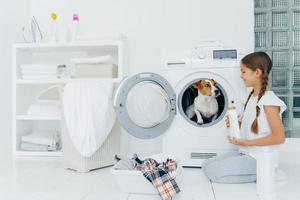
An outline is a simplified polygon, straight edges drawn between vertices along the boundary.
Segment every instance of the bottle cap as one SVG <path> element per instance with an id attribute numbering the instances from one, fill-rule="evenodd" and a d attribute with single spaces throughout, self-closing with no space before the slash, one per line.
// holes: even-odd
<path id="1" fill-rule="evenodd" d="M 235 109 L 236 108 L 234 104 L 234 101 L 232 99 L 231 102 L 229 106 L 228 105 L 228 109 Z"/>
<path id="2" fill-rule="evenodd" d="M 72 20 L 75 21 L 79 21 L 79 15 L 77 14 L 73 14 L 73 16 Z"/>

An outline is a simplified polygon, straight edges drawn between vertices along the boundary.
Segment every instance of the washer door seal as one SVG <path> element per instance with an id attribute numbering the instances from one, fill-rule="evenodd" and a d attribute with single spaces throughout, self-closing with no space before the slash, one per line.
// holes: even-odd
<path id="1" fill-rule="evenodd" d="M 169 127 L 173 121 L 176 113 L 176 95 L 172 87 L 166 79 L 156 73 L 144 72 L 125 79 L 121 83 L 116 92 L 114 103 L 118 119 L 126 131 L 134 137 L 142 139 L 151 139 L 162 135 Z"/>

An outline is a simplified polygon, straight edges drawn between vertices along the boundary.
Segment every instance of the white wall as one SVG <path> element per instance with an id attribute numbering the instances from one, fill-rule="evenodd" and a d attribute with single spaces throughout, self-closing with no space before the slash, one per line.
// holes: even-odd
<path id="1" fill-rule="evenodd" d="M 13 43 L 22 41 L 22 33 L 21 29 L 25 22 L 29 20 L 30 12 L 30 0 L 0 0 L 0 25 L 1 29 L 0 34 L 0 87 L 1 94 L 0 103 L 0 122 L 1 126 L 0 137 L 0 151 L 11 151 L 11 47 Z"/>
<path id="2" fill-rule="evenodd" d="M 228 0 L 224 1 L 216 0 L 134 0 L 127 1 L 123 0 L 66 0 L 62 1 L 56 0 L 32 0 L 31 12 L 37 17 L 45 34 L 50 33 L 50 23 L 49 16 L 52 11 L 57 12 L 59 21 L 66 24 L 70 22 L 72 13 L 78 13 L 80 16 L 80 34 L 106 35 L 109 33 L 122 32 L 127 38 L 129 61 L 129 70 L 131 74 L 144 71 L 157 71 L 161 66 L 161 60 L 167 58 L 180 58 L 188 56 L 190 47 L 206 39 L 217 39 L 223 42 L 227 46 L 244 48 L 246 53 L 253 50 L 254 41 L 253 26 L 253 0 Z M 129 152 L 139 152 L 143 154 L 149 154 L 161 150 L 158 140 L 145 141 L 134 139 L 130 137 L 126 143 L 130 146 Z"/>

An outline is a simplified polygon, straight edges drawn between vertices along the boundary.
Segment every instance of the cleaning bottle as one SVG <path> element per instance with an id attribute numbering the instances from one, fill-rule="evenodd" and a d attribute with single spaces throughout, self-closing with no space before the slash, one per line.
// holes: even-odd
<path id="1" fill-rule="evenodd" d="M 77 36 L 79 23 L 79 15 L 77 14 L 73 14 L 72 20 L 71 31 L 71 41 L 75 41 Z"/>
<path id="2" fill-rule="evenodd" d="M 240 135 L 240 130 L 239 125 L 238 116 L 235 105 L 234 106 L 234 101 L 231 101 L 231 103 L 229 107 L 228 106 L 227 114 L 229 118 L 229 122 L 230 126 L 229 128 L 230 136 L 234 136 L 234 137 L 238 138 L 242 137 Z"/>
<path id="3" fill-rule="evenodd" d="M 57 14 L 55 12 L 51 12 L 50 16 L 51 20 L 51 25 L 52 27 L 51 32 L 52 30 L 51 36 L 49 40 L 51 41 L 49 42 L 57 42 L 58 40 L 58 29 L 57 18 Z"/>

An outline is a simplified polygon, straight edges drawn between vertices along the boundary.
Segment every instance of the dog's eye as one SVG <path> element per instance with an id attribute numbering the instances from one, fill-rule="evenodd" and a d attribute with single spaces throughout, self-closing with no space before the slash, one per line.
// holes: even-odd
<path id="1" fill-rule="evenodd" d="M 207 83 L 206 85 L 205 83 L 205 87 L 209 87 L 211 86 Z"/>

